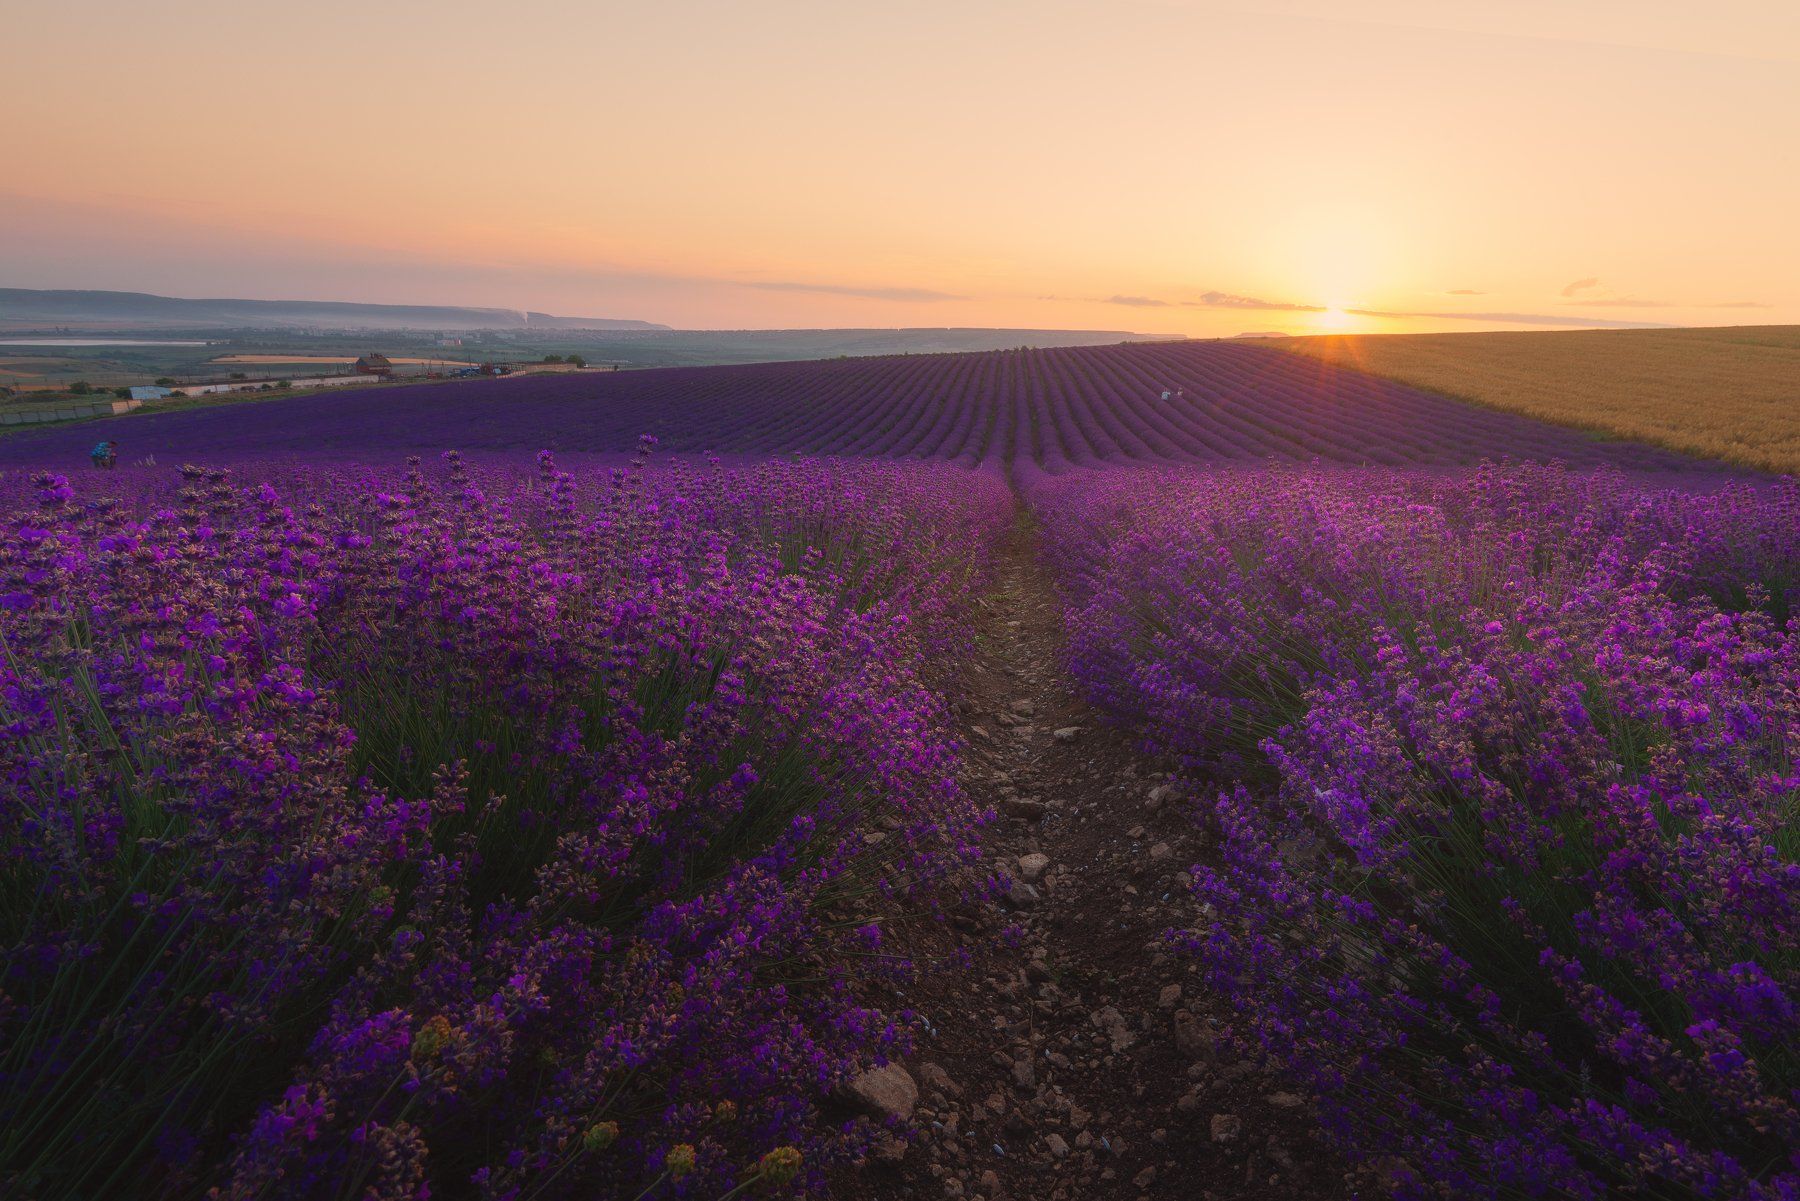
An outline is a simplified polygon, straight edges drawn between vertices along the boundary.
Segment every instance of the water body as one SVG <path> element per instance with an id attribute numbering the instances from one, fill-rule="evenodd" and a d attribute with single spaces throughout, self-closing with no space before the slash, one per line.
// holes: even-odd
<path id="1" fill-rule="evenodd" d="M 185 347 L 209 345 L 208 341 L 108 339 L 56 338 L 36 339 L 0 339 L 0 346 L 61 347 L 141 346 L 160 346 Z"/>

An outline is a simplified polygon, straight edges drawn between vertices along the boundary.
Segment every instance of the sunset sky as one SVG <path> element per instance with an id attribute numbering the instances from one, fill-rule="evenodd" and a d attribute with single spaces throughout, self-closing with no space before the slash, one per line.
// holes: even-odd
<path id="1" fill-rule="evenodd" d="M 903 326 L 1098 327 L 1207 336 L 1252 331 L 1465 329 L 1607 323 L 1742 324 L 1800 322 L 1800 5 L 1791 0 L 1282 0 L 1240 4 L 1183 0 L 657 0 L 653 2 L 401 0 L 15 0 L 7 6 L 0 106 L 0 286 L 110 288 L 178 295 L 494 305 L 694 327 Z"/>

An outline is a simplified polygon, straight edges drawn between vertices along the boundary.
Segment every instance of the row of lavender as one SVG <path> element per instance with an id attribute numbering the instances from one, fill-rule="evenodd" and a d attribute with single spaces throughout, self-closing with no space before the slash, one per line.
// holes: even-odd
<path id="1" fill-rule="evenodd" d="M 1220 866 L 1195 868 L 1193 925 L 1171 936 L 1236 1005 L 1235 1044 L 1293 1074 L 1316 1100 L 1325 1129 L 1404 1196 L 1659 1196 L 1793 1198 L 1800 1192 L 1800 631 L 1788 621 L 1800 591 L 1800 489 L 1792 483 L 1735 486 L 1710 495 L 1655 490 L 1606 473 L 1484 467 L 1459 477 L 1289 469 L 1247 474 L 1117 473 L 1036 491 L 1067 597 L 1074 670 L 1096 699 L 1141 727 L 1151 747 L 1181 760 Z"/>
<path id="2" fill-rule="evenodd" d="M 1482 409 L 1303 356 L 1243 343 L 1195 342 L 916 356 L 628 372 L 604 376 L 546 376 L 365 391 L 133 417 L 108 424 L 127 463 L 150 456 L 172 463 L 226 454 L 360 457 L 374 448 L 436 452 L 439 448 L 627 452 L 639 431 L 650 428 L 678 451 L 938 459 L 1010 467 L 1026 475 L 1108 464 L 1255 462 L 1271 458 L 1401 466 L 1471 464 L 1485 455 L 1675 469 L 1692 465 L 1649 447 L 1603 442 L 1506 413 Z M 0 443 L 0 463 L 73 462 L 92 445 L 91 429 L 23 434 Z"/>
<path id="3" fill-rule="evenodd" d="M 548 458 L 475 471 L 450 454 L 442 464 L 393 469 L 200 471 L 0 480 L 0 1194 L 24 1197 L 404 1198 L 719 1195 L 813 1180 L 858 1152 L 868 1133 L 824 1101 L 847 1077 L 906 1049 L 910 1017 L 866 1008 L 857 982 L 908 969 L 885 932 L 897 921 L 930 919 L 932 884 L 966 856 L 978 816 L 955 782 L 957 751 L 930 671 L 963 639 L 962 608 L 1011 502 L 999 480 L 947 467 L 797 463 L 738 470 L 626 468 L 574 477 Z"/>

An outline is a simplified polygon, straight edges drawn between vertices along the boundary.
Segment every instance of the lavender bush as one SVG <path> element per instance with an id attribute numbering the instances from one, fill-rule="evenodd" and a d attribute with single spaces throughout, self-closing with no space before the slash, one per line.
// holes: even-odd
<path id="1" fill-rule="evenodd" d="M 1794 751 L 1800 730 L 1800 649 L 1791 623 L 1799 494 L 1791 482 L 1693 494 L 1545 467 L 1487 468 L 1448 478 L 1293 469 L 1235 475 L 1142 473 L 1037 492 L 1068 595 L 1075 670 L 1096 698 L 1141 724 L 1150 744 L 1185 761 L 1197 784 L 1223 769 L 1238 781 L 1200 814 L 1222 847 L 1223 866 L 1194 868 L 1195 922 L 1176 938 L 1237 1006 L 1236 1042 L 1295 1073 L 1315 1098 L 1324 1127 L 1402 1196 L 1800 1196 L 1800 874 Z"/>
<path id="2" fill-rule="evenodd" d="M 810 464 L 566 474 L 551 460 L 475 471 L 453 455 L 432 468 L 183 470 L 177 487 L 141 471 L 108 478 L 104 496 L 50 474 L 10 482 L 0 556 L 0 1192 L 25 1197 L 705 1196 L 816 1183 L 864 1137 L 820 1102 L 845 1077 L 907 1047 L 909 1015 L 875 1012 L 858 999 L 859 977 L 907 971 L 885 933 L 895 922 L 929 916 L 932 884 L 965 856 L 978 816 L 959 789 L 943 705 L 921 676 L 928 652 L 958 645 L 972 575 L 1009 505 L 998 480 L 947 467 Z"/>

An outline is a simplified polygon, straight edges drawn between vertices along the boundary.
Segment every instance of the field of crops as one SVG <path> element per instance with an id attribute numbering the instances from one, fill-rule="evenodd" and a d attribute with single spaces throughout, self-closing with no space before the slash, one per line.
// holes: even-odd
<path id="1" fill-rule="evenodd" d="M 1364 370 L 1404 383 L 1501 409 L 1771 471 L 1800 471 L 1800 325 L 1678 329 L 1538 331 L 1492 333 L 1302 337 L 1272 341 L 1272 346 L 1330 364 Z"/>
<path id="2" fill-rule="evenodd" d="M 1800 1188 L 1800 487 L 1455 402 L 1260 346 L 1157 344 L 500 381 L 222 406 L 0 438 L 0 1194 L 42 1201 L 96 1197 L 413 1201 L 441 1198 L 1332 1196 L 1794 1198 Z M 121 445 L 118 471 L 74 470 L 101 428 Z"/>
<path id="3" fill-rule="evenodd" d="M 1617 445 L 1261 347 L 1228 343 L 1154 343 L 1100 347 L 839 360 L 464 383 L 267 402 L 248 407 L 141 416 L 106 428 L 132 459 L 153 455 L 163 463 L 202 455 L 356 457 L 377 449 L 434 453 L 440 449 L 581 452 L 626 451 L 641 432 L 654 432 L 668 451 L 759 455 L 795 453 L 931 459 L 1050 472 L 1103 464 L 1214 463 L 1274 458 L 1401 466 L 1471 463 L 1483 457 L 1552 458 L 1579 464 L 1679 468 L 1686 461 L 1649 448 Z M 0 464 L 77 460 L 90 444 L 85 430 L 69 429 L 0 440 Z"/>

